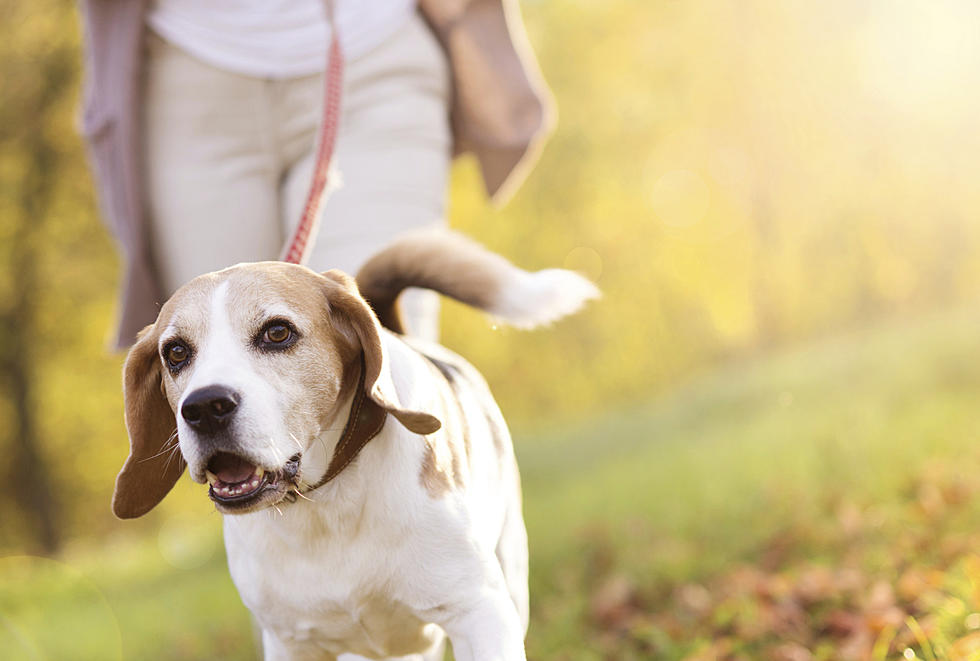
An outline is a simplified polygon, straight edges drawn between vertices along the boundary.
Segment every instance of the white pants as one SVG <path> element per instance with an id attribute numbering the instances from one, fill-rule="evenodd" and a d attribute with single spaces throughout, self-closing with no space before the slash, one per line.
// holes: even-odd
<path id="1" fill-rule="evenodd" d="M 150 32 L 146 55 L 144 99 L 144 154 L 152 257 L 168 295 L 197 275 L 241 262 L 276 259 L 298 221 L 309 189 L 315 157 L 314 144 L 322 112 L 322 75 L 288 79 L 260 79 L 211 68 Z M 343 184 L 326 199 L 319 235 L 307 264 L 318 271 L 337 267 L 353 275 L 367 258 L 399 233 L 411 229 L 445 223 L 445 199 L 452 143 L 448 115 L 450 88 L 448 66 L 440 45 L 417 13 L 383 44 L 345 64 L 342 110 L 334 161 Z M 402 298 L 402 308 L 409 331 L 433 339 L 437 333 L 438 303 L 433 293 L 412 291 Z"/>

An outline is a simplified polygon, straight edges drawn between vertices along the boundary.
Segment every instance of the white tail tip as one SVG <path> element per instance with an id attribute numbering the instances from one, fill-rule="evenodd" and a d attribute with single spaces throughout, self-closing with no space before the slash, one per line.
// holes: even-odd
<path id="1" fill-rule="evenodd" d="M 515 282 L 509 282 L 501 288 L 498 299 L 486 310 L 494 319 L 518 328 L 527 329 L 552 323 L 563 317 L 578 311 L 587 301 L 598 298 L 602 295 L 593 283 L 577 273 L 563 269 L 547 269 L 531 273 L 516 269 Z"/>

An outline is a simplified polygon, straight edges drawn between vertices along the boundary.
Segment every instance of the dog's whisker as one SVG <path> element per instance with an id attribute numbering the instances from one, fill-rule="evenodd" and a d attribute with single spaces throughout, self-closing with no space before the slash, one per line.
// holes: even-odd
<path id="1" fill-rule="evenodd" d="M 142 458 L 137 461 L 144 462 L 152 460 L 162 456 L 170 452 L 175 448 L 172 447 L 165 447 L 158 452 L 150 456 Z"/>
<path id="2" fill-rule="evenodd" d="M 284 464 L 285 462 L 282 454 L 279 449 L 276 445 L 274 439 L 270 437 L 266 442 L 267 446 L 273 454 L 278 464 Z"/>
<path id="3" fill-rule="evenodd" d="M 177 447 L 177 431 L 175 430 L 174 432 L 163 445 L 160 451 L 150 456 L 140 459 L 139 462 L 145 462 L 159 457 L 169 452 L 171 452 Z"/>
<path id="4" fill-rule="evenodd" d="M 163 472 L 164 474 L 168 469 L 170 464 L 173 460 L 175 456 L 179 455 L 179 446 L 175 446 L 170 452 L 164 465 Z"/>
<path id="5" fill-rule="evenodd" d="M 297 488 L 296 487 L 293 491 L 297 496 L 312 503 L 315 502 L 310 498 L 304 494 Z"/>

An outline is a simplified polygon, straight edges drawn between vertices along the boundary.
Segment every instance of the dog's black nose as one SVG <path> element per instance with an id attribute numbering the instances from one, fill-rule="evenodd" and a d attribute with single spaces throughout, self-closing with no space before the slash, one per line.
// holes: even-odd
<path id="1" fill-rule="evenodd" d="M 181 407 L 181 415 L 188 424 L 195 430 L 206 433 L 214 433 L 227 427 L 240 401 L 239 395 L 234 391 L 226 387 L 218 385 L 214 385 L 195 390 L 186 397 Z"/>

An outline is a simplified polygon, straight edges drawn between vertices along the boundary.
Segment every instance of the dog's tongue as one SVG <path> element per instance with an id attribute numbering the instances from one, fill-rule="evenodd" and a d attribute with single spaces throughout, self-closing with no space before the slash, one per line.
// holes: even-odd
<path id="1" fill-rule="evenodd" d="M 214 474 L 220 481 L 229 484 L 233 484 L 245 481 L 252 476 L 256 469 L 254 465 L 235 455 L 227 453 L 219 453 L 208 463 L 208 470 Z"/>

